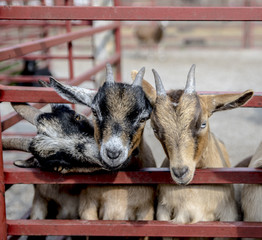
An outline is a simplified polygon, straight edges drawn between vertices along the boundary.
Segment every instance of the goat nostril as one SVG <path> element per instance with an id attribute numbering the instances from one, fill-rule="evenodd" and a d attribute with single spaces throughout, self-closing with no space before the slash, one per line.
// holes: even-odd
<path id="1" fill-rule="evenodd" d="M 108 150 L 107 148 L 106 153 L 107 151 L 107 155 L 110 159 L 114 159 L 118 158 L 121 153 L 121 151 L 116 151 Z"/>
<path id="2" fill-rule="evenodd" d="M 187 168 L 189 167 L 184 166 L 186 167 L 178 168 L 172 168 L 172 171 L 174 175 L 178 178 L 183 178 L 187 173 L 189 169 Z"/>

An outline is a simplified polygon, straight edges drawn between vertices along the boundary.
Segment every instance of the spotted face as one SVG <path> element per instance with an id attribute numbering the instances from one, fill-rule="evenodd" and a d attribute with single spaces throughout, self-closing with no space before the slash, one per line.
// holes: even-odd
<path id="1" fill-rule="evenodd" d="M 145 68 L 143 68 L 138 72 L 132 85 L 120 83 L 115 83 L 112 69 L 110 64 L 106 64 L 106 80 L 103 86 L 97 92 L 92 90 L 82 88 L 63 84 L 50 77 L 50 84 L 42 83 L 43 85 L 53 87 L 58 94 L 70 102 L 84 104 L 92 108 L 94 119 L 94 134 L 99 147 L 103 166 L 110 170 L 121 168 L 127 164 L 132 153 L 139 145 L 145 124 L 145 120 L 149 119 L 152 108 L 142 89 L 142 80 L 145 72 Z"/>
<path id="2" fill-rule="evenodd" d="M 100 149 L 100 154 L 104 165 L 109 169 L 116 169 L 121 168 L 127 164 L 132 153 L 139 145 L 145 124 L 146 120 L 149 119 L 152 108 L 143 91 L 141 86 L 136 86 L 120 83 L 111 83 L 105 82 L 96 95 L 92 104 L 92 108 L 94 119 L 95 137 Z"/>
<path id="3" fill-rule="evenodd" d="M 209 95 L 198 95 L 195 90 L 195 65 L 193 65 L 189 72 L 185 90 L 177 90 L 166 93 L 159 75 L 155 70 L 153 70 L 156 86 L 156 92 L 152 91 L 152 88 L 148 88 L 147 84 L 143 83 L 143 88 L 153 107 L 151 118 L 151 124 L 157 138 L 161 143 L 169 161 L 171 176 L 176 183 L 184 185 L 190 183 L 193 178 L 196 168 L 200 168 L 204 167 L 205 154 L 209 141 L 210 132 L 208 119 L 214 112 L 224 110 L 236 108 L 246 103 L 253 96 L 253 91 L 249 90 L 243 93 L 237 94 Z"/>

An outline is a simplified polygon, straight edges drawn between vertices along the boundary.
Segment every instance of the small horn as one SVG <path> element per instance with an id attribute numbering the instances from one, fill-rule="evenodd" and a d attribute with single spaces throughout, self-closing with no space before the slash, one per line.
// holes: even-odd
<path id="1" fill-rule="evenodd" d="M 185 89 L 185 93 L 187 94 L 191 94 L 195 93 L 195 69 L 196 65 L 194 63 L 191 67 L 187 77 L 187 81 Z"/>
<path id="2" fill-rule="evenodd" d="M 155 69 L 152 69 L 153 75 L 154 73 L 155 83 L 157 96 L 166 96 L 166 92 L 163 85 L 162 81 L 159 75 Z"/>
<path id="3" fill-rule="evenodd" d="M 110 83 L 114 83 L 114 77 L 112 68 L 110 64 L 108 62 L 106 65 L 106 82 Z"/>
<path id="4" fill-rule="evenodd" d="M 142 67 L 137 74 L 133 83 L 132 86 L 142 86 L 142 82 L 145 72 L 145 67 Z"/>
<path id="5" fill-rule="evenodd" d="M 12 106 L 16 112 L 26 120 L 31 123 L 31 124 L 36 125 L 37 122 L 36 121 L 37 118 L 42 112 L 39 110 L 26 103 L 11 103 Z"/>
<path id="6" fill-rule="evenodd" d="M 19 150 L 27 152 L 30 152 L 29 149 L 32 139 L 30 138 L 5 138 L 1 140 L 3 141 L 2 142 L 3 150 Z"/>

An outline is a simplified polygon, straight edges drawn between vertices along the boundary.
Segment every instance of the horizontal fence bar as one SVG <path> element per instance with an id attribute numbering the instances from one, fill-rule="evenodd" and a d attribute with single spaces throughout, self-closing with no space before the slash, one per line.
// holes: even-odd
<path id="1" fill-rule="evenodd" d="M 0 49 L 0 61 L 2 60 L 6 60 L 25 55 L 29 53 L 30 53 L 41 50 L 47 50 L 48 48 L 72 41 L 80 38 L 94 35 L 96 33 L 102 32 L 107 30 L 111 30 L 117 28 L 119 25 L 119 23 L 112 23 L 107 25 L 98 27 L 94 27 L 83 30 L 81 30 L 74 32 L 67 33 L 56 36 L 49 37 L 34 41 L 26 43 L 18 44 L 12 47 L 8 47 Z M 1 15 L 1 8 L 0 10 L 0 17 Z"/>
<path id="2" fill-rule="evenodd" d="M 121 6 L 117 7 L 76 7 L 72 6 L 68 7 L 62 6 L 57 7 L 37 6 L 30 7 L 26 6 L 2 6 L 0 9 L 0 19 L 11 20 L 114 20 L 135 21 L 158 20 L 183 21 L 262 21 L 262 7 L 125 7 Z"/>
<path id="3" fill-rule="evenodd" d="M 102 172 L 98 172 L 87 174 L 65 174 L 65 175 L 58 173 L 42 171 L 38 169 L 27 169 L 8 166 L 4 170 L 5 179 L 4 180 L 5 184 L 28 184 L 32 183 L 39 184 L 43 184 L 47 183 L 52 184 L 71 184 L 75 183 L 82 184 L 159 184 L 175 184 L 170 175 L 169 169 L 165 168 L 154 168 L 144 169 L 137 171 Z M 197 169 L 191 184 L 221 184 L 242 183 L 251 184 L 255 183 L 262 184 L 262 169 L 242 168 L 215 168 L 213 169 Z"/>
<path id="4" fill-rule="evenodd" d="M 20 87 L 0 85 L 0 102 L 34 102 L 57 103 L 69 103 L 63 99 L 59 96 L 53 90 L 49 88 L 29 87 Z M 120 60 L 120 56 L 121 55 L 117 54 L 112 57 L 104 61 L 97 65 L 86 73 L 74 79 L 70 82 L 70 85 L 78 85 L 86 79 L 90 79 L 92 75 L 94 75 L 105 68 L 106 63 L 110 63 L 113 64 Z M 262 107 L 262 92 L 255 92 L 253 97 L 248 103 L 243 106 L 245 107 Z M 198 94 L 223 94 L 238 93 L 240 92 L 217 91 L 199 91 Z"/>
<path id="5" fill-rule="evenodd" d="M 21 26 L 25 27 L 36 27 L 40 26 L 51 27 L 64 27 L 66 26 L 66 22 L 60 22 L 35 21 L 26 20 L 26 21 L 17 20 L 11 21 L 13 20 L 2 20 L 4 21 L 0 21 L 0 26 L 4 26 L 16 28 Z M 80 22 L 71 22 L 72 26 L 86 26 L 91 24 L 91 21 L 84 21 Z"/>
<path id="6" fill-rule="evenodd" d="M 87 236 L 122 236 L 129 237 L 134 236 L 171 237 L 175 236 L 180 237 L 248 237 L 257 238 L 262 236 L 262 223 L 248 222 L 201 222 L 193 224 L 175 224 L 170 222 L 162 221 L 102 221 L 94 220 L 90 221 L 78 220 L 7 220 L 7 230 L 9 235 L 55 235 L 59 236 L 64 235 Z"/>
<path id="7" fill-rule="evenodd" d="M 34 87 L 17 87 L 0 85 L 0 102 L 32 102 L 53 103 L 68 103 L 68 102 L 60 97 L 54 90 L 50 88 Z"/>
<path id="8" fill-rule="evenodd" d="M 37 75 L 33 76 L 29 75 L 19 75 L 15 76 L 7 75 L 0 75 L 0 81 L 15 82 L 19 83 L 20 82 L 38 82 L 39 79 L 47 81 L 48 79 L 49 81 L 49 76 L 43 75 L 45 76 Z M 68 79 L 64 78 L 59 78 L 56 80 L 61 81 L 65 81 Z"/>
<path id="9" fill-rule="evenodd" d="M 23 56 L 17 57 L 25 60 L 34 60 L 45 59 L 43 60 L 48 59 L 59 59 L 63 60 L 63 59 L 67 60 L 68 58 L 68 56 L 54 55 L 30 55 L 26 56 Z M 77 56 L 73 56 L 73 60 L 83 60 L 94 59 L 94 56 L 89 55 L 85 55 L 81 56 L 79 55 Z M 88 48 L 87 45 L 86 48 Z"/>

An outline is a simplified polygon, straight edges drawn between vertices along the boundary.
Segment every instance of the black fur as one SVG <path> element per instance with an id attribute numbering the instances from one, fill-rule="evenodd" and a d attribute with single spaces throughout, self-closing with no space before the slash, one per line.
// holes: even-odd
<path id="1" fill-rule="evenodd" d="M 36 125 L 38 132 L 37 136 L 32 139 L 29 150 L 33 155 L 36 160 L 34 162 L 34 167 L 38 167 L 45 170 L 51 171 L 58 167 L 69 169 L 74 167 L 87 168 L 100 166 L 92 160 L 95 159 L 99 163 L 100 158 L 98 149 L 94 139 L 94 128 L 87 118 L 77 113 L 65 105 L 58 105 L 53 105 L 51 113 L 43 113 L 38 116 Z M 54 135 L 50 134 L 49 130 L 52 127 Z M 26 161 L 23 166 L 28 167 L 26 165 Z M 65 145 L 63 141 L 67 141 Z M 60 141 L 62 145 L 59 145 Z M 93 151 L 89 151 L 90 148 Z M 50 144 L 45 144 L 50 142 Z"/>

